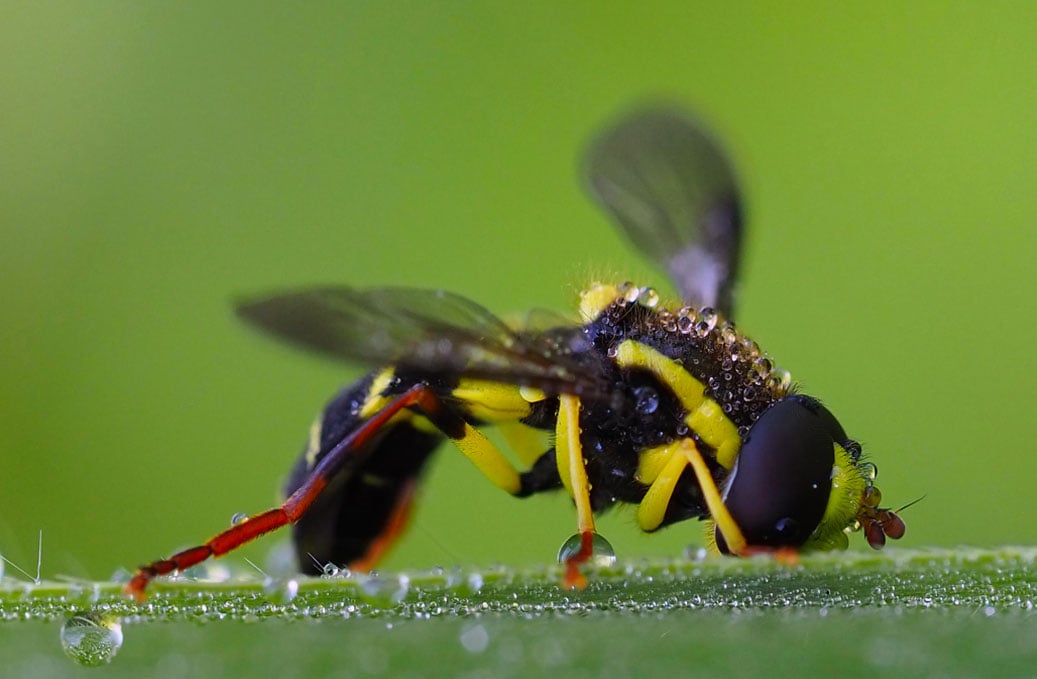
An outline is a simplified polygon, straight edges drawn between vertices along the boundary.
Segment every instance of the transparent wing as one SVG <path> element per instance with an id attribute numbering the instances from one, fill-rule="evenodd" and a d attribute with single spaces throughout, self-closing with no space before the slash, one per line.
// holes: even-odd
<path id="1" fill-rule="evenodd" d="M 377 366 L 392 365 L 433 377 L 470 377 L 538 387 L 550 393 L 606 393 L 607 387 L 591 354 L 583 350 L 579 328 L 559 328 L 550 333 L 517 333 L 483 307 L 463 297 L 444 291 L 403 288 L 381 288 L 358 290 L 345 287 L 325 287 L 285 293 L 235 305 L 238 315 L 249 323 L 301 347 L 335 358 Z"/>
<path id="2" fill-rule="evenodd" d="M 585 172 L 591 195 L 610 213 L 633 243 L 668 272 L 686 302 L 695 306 L 712 306 L 731 316 L 742 229 L 740 201 L 735 172 L 720 147 L 699 124 L 673 109 L 649 109 L 627 117 L 592 142 L 586 159 Z"/>

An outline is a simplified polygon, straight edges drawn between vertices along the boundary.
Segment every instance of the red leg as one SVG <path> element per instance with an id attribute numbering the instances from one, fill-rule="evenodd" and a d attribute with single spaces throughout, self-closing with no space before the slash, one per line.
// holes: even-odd
<path id="1" fill-rule="evenodd" d="M 296 521 L 302 516 L 335 474 L 339 472 L 353 454 L 371 440 L 373 435 L 401 410 L 416 405 L 426 414 L 435 415 L 441 410 L 440 401 L 427 385 L 419 384 L 409 389 L 365 422 L 330 451 L 312 471 L 306 481 L 279 507 L 257 514 L 217 535 L 204 544 L 181 551 L 166 559 L 156 561 L 140 568 L 124 590 L 139 602 L 144 600 L 146 587 L 153 578 L 189 568 L 209 558 L 220 556 L 260 536 Z"/>
<path id="2" fill-rule="evenodd" d="M 581 531 L 580 536 L 581 540 L 580 549 L 574 554 L 565 560 L 565 571 L 562 584 L 563 588 L 571 590 L 584 590 L 587 585 L 587 579 L 580 570 L 581 566 L 589 561 L 593 554 L 593 541 L 594 533 L 590 531 Z"/>

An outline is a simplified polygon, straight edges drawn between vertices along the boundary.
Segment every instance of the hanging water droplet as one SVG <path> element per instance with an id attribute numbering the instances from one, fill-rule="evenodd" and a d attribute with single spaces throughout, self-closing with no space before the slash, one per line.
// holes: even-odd
<path id="1" fill-rule="evenodd" d="M 111 615 L 104 615 L 91 611 L 82 611 L 74 614 L 61 628 L 60 639 L 64 651 L 72 660 L 81 665 L 94 667 L 110 663 L 121 647 L 123 640 L 121 625 L 116 617 Z"/>
<path id="2" fill-rule="evenodd" d="M 614 549 L 606 538 L 596 532 L 592 533 L 591 554 L 588 560 L 583 563 L 596 567 L 611 567 L 616 563 L 617 559 Z M 574 557 L 581 551 L 582 543 L 582 533 L 576 533 L 566 540 L 561 547 L 558 554 L 558 562 L 564 564 Z"/>

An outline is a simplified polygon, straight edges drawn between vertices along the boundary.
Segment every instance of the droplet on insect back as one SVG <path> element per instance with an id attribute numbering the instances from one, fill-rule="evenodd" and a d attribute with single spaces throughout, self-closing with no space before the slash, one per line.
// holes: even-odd
<path id="1" fill-rule="evenodd" d="M 586 564 L 596 567 L 609 567 L 614 565 L 617 560 L 615 552 L 608 540 L 598 533 L 592 533 L 592 553 Z M 559 563 L 565 563 L 580 551 L 582 543 L 582 537 L 580 533 L 576 533 L 566 540 L 561 547 L 558 554 Z"/>
<path id="2" fill-rule="evenodd" d="M 249 519 L 249 515 L 245 513 L 239 512 L 234 514 L 231 518 L 231 525 L 237 525 L 243 523 Z"/>
<path id="3" fill-rule="evenodd" d="M 60 631 L 60 639 L 64 652 L 75 662 L 84 666 L 98 666 L 110 663 L 123 643 L 123 637 L 121 625 L 116 617 L 89 611 L 80 611 L 67 620 Z"/>

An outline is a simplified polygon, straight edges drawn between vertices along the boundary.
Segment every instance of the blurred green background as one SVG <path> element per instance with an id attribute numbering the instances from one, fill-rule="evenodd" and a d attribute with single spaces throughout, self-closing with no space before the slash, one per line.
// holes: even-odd
<path id="1" fill-rule="evenodd" d="M 981 11 L 943 2 L 809 9 L 741 3 L 721 11 L 674 2 L 607 14 L 585 4 L 337 3 L 291 7 L 286 3 L 3 2 L 0 42 L 0 553 L 33 571 L 38 530 L 44 533 L 43 573 L 100 578 L 208 537 L 238 512 L 269 507 L 317 409 L 360 371 L 298 354 L 241 328 L 228 310 L 233 295 L 315 283 L 400 284 L 455 289 L 502 313 L 540 306 L 566 310 L 590 273 L 666 284 L 612 230 L 578 188 L 575 159 L 588 137 L 619 112 L 647 98 L 676 99 L 702 114 L 728 143 L 744 181 L 751 221 L 738 320 L 811 393 L 823 397 L 880 466 L 880 487 L 892 505 L 927 496 L 905 514 L 910 546 L 1036 542 L 1031 495 L 1037 462 L 1024 425 L 1031 415 L 1037 326 L 1031 301 L 1037 201 L 1036 5 L 994 4 Z M 461 456 L 446 450 L 437 458 L 409 536 L 390 558 L 388 567 L 549 561 L 576 523 L 564 496 L 517 501 L 492 488 Z M 600 527 L 623 555 L 678 554 L 702 532 L 692 523 L 643 537 L 623 510 L 605 518 Z M 259 560 L 283 535 L 248 549 Z"/>

